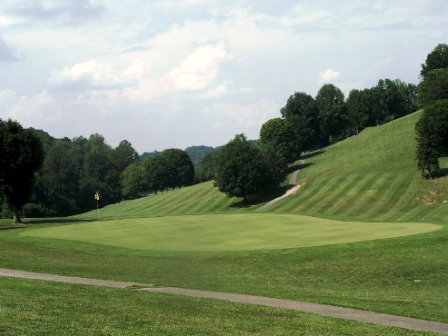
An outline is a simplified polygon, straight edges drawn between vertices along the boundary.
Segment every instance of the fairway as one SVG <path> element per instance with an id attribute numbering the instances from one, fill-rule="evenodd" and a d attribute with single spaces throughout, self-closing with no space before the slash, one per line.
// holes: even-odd
<path id="1" fill-rule="evenodd" d="M 222 215 L 178 216 L 147 218 L 85 223 L 30 230 L 20 233 L 25 236 L 61 239 L 128 248 L 146 250 L 169 251 L 233 251 L 279 249 L 338 244 L 404 236 L 428 232 L 443 228 L 439 225 L 420 223 L 372 223 L 344 222 L 298 215 L 250 214 Z"/>

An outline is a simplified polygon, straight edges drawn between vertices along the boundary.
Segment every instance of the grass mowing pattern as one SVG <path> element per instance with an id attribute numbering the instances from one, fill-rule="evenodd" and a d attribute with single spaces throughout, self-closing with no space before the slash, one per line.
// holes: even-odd
<path id="1" fill-rule="evenodd" d="M 322 217 L 350 219 L 356 218 L 365 221 L 433 221 L 444 220 L 448 215 L 448 179 L 443 177 L 430 181 L 423 181 L 416 167 L 415 152 L 416 145 L 414 127 L 420 115 L 420 111 L 379 127 L 368 128 L 360 134 L 325 149 L 324 152 L 305 160 L 311 166 L 301 171 L 298 176 L 298 183 L 303 185 L 298 193 L 275 204 L 270 209 L 275 212 L 305 214 Z M 447 165 L 446 159 L 441 159 L 441 166 Z"/>
<path id="2" fill-rule="evenodd" d="M 230 206 L 239 200 L 236 198 L 228 198 L 223 193 L 219 192 L 217 188 L 213 187 L 213 181 L 192 186 L 150 196 L 136 200 L 128 201 L 124 201 L 118 204 L 110 205 L 100 209 L 100 219 L 137 218 L 143 218 L 159 216 L 167 216 L 193 214 L 218 213 L 231 210 Z M 90 219 L 97 220 L 97 210 L 82 215 L 74 216 L 74 218 Z"/>
<path id="3" fill-rule="evenodd" d="M 410 335 L 419 336 L 436 334 L 413 331 L 392 327 L 386 327 L 329 318 L 291 311 L 217 301 L 157 294 L 128 290 L 121 290 L 16 279 L 0 278 L 0 334 L 4 336 L 35 335 L 49 336 L 54 335 L 107 335 L 111 336 L 126 335 L 292 335 L 322 336 L 331 335 L 378 335 L 401 336 Z"/>
<path id="4" fill-rule="evenodd" d="M 179 216 L 97 222 L 66 226 L 61 226 L 35 230 L 28 230 L 22 234 L 26 236 L 70 240 L 136 249 L 163 251 L 234 251 L 280 249 L 348 243 L 410 235 L 422 233 L 440 229 L 443 226 L 419 223 L 369 223 L 343 222 L 311 217 L 294 215 L 249 214 L 230 215 L 223 214 L 219 215 Z"/>
<path id="5" fill-rule="evenodd" d="M 311 214 L 316 216 L 361 221 L 372 221 L 433 222 L 444 225 L 445 229 L 419 235 L 390 239 L 298 249 L 234 252 L 154 252 L 54 239 L 26 237 L 19 235 L 24 229 L 0 231 L 0 267 L 105 279 L 111 279 L 284 298 L 338 305 L 439 321 L 448 322 L 448 282 L 448 241 L 446 195 L 446 177 L 430 181 L 422 181 L 415 167 L 415 146 L 413 126 L 420 114 L 414 114 L 377 128 L 367 129 L 360 134 L 326 149 L 325 153 L 305 160 L 312 165 L 300 172 L 298 180 L 303 186 L 297 194 L 281 201 L 272 207 L 273 211 Z M 226 198 L 208 183 L 163 194 L 159 199 L 151 197 L 105 208 L 101 213 L 103 218 L 132 218 L 169 215 L 201 214 L 227 212 L 232 201 Z M 202 189 L 211 189 L 209 196 L 195 199 L 191 196 Z M 446 167 L 448 162 L 443 158 L 441 166 Z M 89 217 L 96 220 L 96 211 Z"/>

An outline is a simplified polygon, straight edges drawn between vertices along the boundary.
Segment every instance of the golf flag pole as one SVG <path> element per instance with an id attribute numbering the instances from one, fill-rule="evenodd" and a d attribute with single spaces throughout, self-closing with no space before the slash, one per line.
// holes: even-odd
<path id="1" fill-rule="evenodd" d="M 100 200 L 99 192 L 97 191 L 94 196 L 94 197 L 97 202 L 97 209 L 98 223 L 99 221 L 99 198 Z"/>

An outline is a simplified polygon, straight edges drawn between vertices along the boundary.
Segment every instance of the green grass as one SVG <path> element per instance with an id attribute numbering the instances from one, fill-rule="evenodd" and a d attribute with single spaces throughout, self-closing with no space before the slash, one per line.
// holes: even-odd
<path id="1" fill-rule="evenodd" d="M 440 229 L 443 226 L 419 223 L 366 223 L 334 221 L 325 219 L 295 215 L 249 214 L 230 215 L 226 214 L 219 215 L 202 215 L 176 216 L 96 222 L 26 231 L 21 235 L 35 237 L 62 239 L 136 249 L 163 251 L 234 251 L 279 249 L 338 244 L 388 238 L 422 233 Z"/>
<path id="2" fill-rule="evenodd" d="M 298 180 L 302 187 L 298 193 L 272 206 L 270 210 L 276 212 L 304 214 L 321 217 L 368 221 L 444 221 L 448 215 L 448 179 L 443 177 L 430 181 L 422 180 L 416 167 L 415 154 L 416 147 L 414 127 L 420 115 L 420 111 L 382 126 L 366 129 L 362 133 L 327 148 L 322 153 L 306 159 L 306 163 L 312 165 L 298 173 Z M 441 167 L 447 166 L 448 160 L 444 157 L 441 161 Z"/>
<path id="3" fill-rule="evenodd" d="M 415 156 L 414 125 L 420 115 L 416 113 L 383 126 L 365 130 L 360 134 L 328 148 L 321 154 L 306 159 L 308 166 L 299 173 L 298 180 L 302 187 L 296 194 L 281 201 L 256 216 L 275 214 L 295 214 L 347 221 L 354 228 L 373 223 L 377 231 L 383 231 L 382 222 L 399 223 L 430 223 L 442 225 L 442 230 L 402 237 L 299 248 L 288 248 L 286 236 L 283 241 L 283 248 L 239 251 L 224 251 L 220 248 L 213 251 L 143 250 L 73 240 L 26 236 L 21 233 L 38 233 L 42 228 L 50 226 L 56 228 L 56 221 L 28 224 L 27 228 L 11 229 L 8 223 L 0 224 L 0 267 L 105 279 L 111 279 L 226 292 L 250 294 L 331 304 L 438 321 L 448 322 L 448 269 L 448 184 L 445 176 L 425 182 L 416 169 Z M 229 199 L 212 187 L 212 182 L 106 207 L 100 211 L 102 220 L 125 220 L 156 217 L 162 221 L 168 216 L 205 215 L 248 215 L 264 198 L 255 199 L 250 208 L 241 208 L 238 199 Z M 266 227 L 255 227 L 253 235 L 267 235 Z M 97 219 L 94 211 L 74 218 L 83 219 Z M 275 236 L 279 236 L 284 228 L 273 223 Z M 64 229 L 73 230 L 78 224 L 69 227 L 66 222 Z M 164 238 L 159 243 L 169 245 L 169 239 Z M 448 160 L 444 158 L 441 165 L 447 168 Z M 173 307 L 171 316 L 178 316 Z M 134 235 L 142 235 L 139 229 Z M 238 230 L 244 231 L 243 224 Z"/>
<path id="4" fill-rule="evenodd" d="M 143 218 L 159 216 L 188 215 L 186 214 L 203 214 L 227 212 L 232 210 L 231 205 L 240 201 L 238 198 L 229 198 L 212 186 L 214 182 L 206 182 L 186 188 L 176 189 L 171 191 L 148 196 L 137 200 L 128 201 L 124 201 L 118 204 L 110 205 L 100 209 L 100 219 L 112 219 Z M 76 216 L 73 218 L 90 219 L 97 219 L 97 211 L 95 210 L 88 213 Z M 239 208 L 235 207 L 234 212 Z"/>
<path id="5" fill-rule="evenodd" d="M 25 280 L 0 278 L 0 334 L 4 336 L 33 335 L 47 336 L 52 335 L 195 335 L 317 335 L 388 335 L 392 336 L 407 335 L 436 335 L 436 334 L 413 331 L 392 327 L 386 327 L 329 318 L 291 311 L 193 298 L 180 297 L 129 290 L 120 290 Z"/>

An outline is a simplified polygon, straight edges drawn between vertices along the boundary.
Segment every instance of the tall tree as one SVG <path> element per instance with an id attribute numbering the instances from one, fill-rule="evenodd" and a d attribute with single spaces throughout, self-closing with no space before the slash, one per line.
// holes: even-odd
<path id="1" fill-rule="evenodd" d="M 438 158 L 446 153 L 448 148 L 448 100 L 441 100 L 425 108 L 424 112 L 415 127 L 417 139 L 417 168 L 421 171 L 422 175 L 431 178 L 439 169 L 439 163 Z"/>
<path id="2" fill-rule="evenodd" d="M 316 96 L 316 102 L 319 112 L 319 120 L 321 139 L 324 146 L 336 141 L 340 140 L 344 137 L 346 128 L 346 122 L 347 118 L 346 113 L 346 105 L 344 95 L 339 88 L 332 84 L 324 84 L 319 90 Z"/>
<path id="3" fill-rule="evenodd" d="M 166 175 L 167 173 L 166 186 L 168 188 L 173 188 L 177 187 L 188 186 L 194 183 L 194 179 L 195 173 L 194 166 L 190 158 L 186 152 L 182 150 L 178 149 L 171 148 L 163 151 L 161 155 L 163 162 Z"/>
<path id="4" fill-rule="evenodd" d="M 296 92 L 289 97 L 284 107 L 282 107 L 280 111 L 282 116 L 292 124 L 300 147 L 304 151 L 313 149 L 319 146 L 319 128 L 318 113 L 319 113 L 317 105 L 313 97 L 303 92 Z"/>
<path id="5" fill-rule="evenodd" d="M 34 177 L 34 173 L 41 167 L 44 157 L 42 145 L 41 141 L 29 130 L 24 129 L 18 122 L 10 120 L 3 122 L 0 118 L 0 194 L 2 198 L 9 206 L 14 216 L 14 223 L 21 223 L 20 215 L 19 211 L 27 201 L 31 195 Z"/>
<path id="6" fill-rule="evenodd" d="M 270 149 L 276 151 L 287 163 L 291 163 L 300 158 L 301 150 L 297 141 L 294 130 L 290 122 L 282 118 L 275 118 L 269 120 L 263 124 L 260 130 L 260 147 L 264 150 Z"/>
<path id="7" fill-rule="evenodd" d="M 265 190 L 279 183 L 273 179 L 268 162 L 259 149 L 248 142 L 246 138 L 243 134 L 239 134 L 221 149 L 217 154 L 215 160 L 215 186 L 229 197 L 239 197 L 243 198 L 245 203 L 248 203 L 248 197 Z"/>
<path id="8" fill-rule="evenodd" d="M 123 172 L 126 168 L 132 164 L 139 162 L 139 156 L 136 150 L 132 146 L 130 142 L 126 140 L 122 140 L 119 144 L 113 151 L 112 155 L 115 166 L 118 172 Z"/>
<path id="9" fill-rule="evenodd" d="M 348 127 L 351 134 L 357 134 L 369 125 L 369 116 L 370 112 L 369 95 L 366 90 L 362 90 L 352 89 L 349 94 L 346 102 L 347 108 L 347 115 Z"/>
<path id="10" fill-rule="evenodd" d="M 147 190 L 147 182 L 146 175 L 144 167 L 140 164 L 132 164 L 126 168 L 121 174 L 122 194 L 125 198 L 132 199 L 138 198 L 141 194 L 143 192 Z"/>
<path id="11" fill-rule="evenodd" d="M 443 69 L 448 67 L 448 44 L 438 44 L 427 56 L 426 61 L 420 66 L 422 67 L 420 75 L 422 79 L 426 78 L 427 74 L 434 70 L 439 69 Z"/>
<path id="12" fill-rule="evenodd" d="M 424 79 L 420 83 L 418 86 L 418 107 L 423 108 L 439 100 L 444 99 L 448 99 L 448 68 L 443 69 L 437 69 L 430 72 L 426 74 Z"/>

